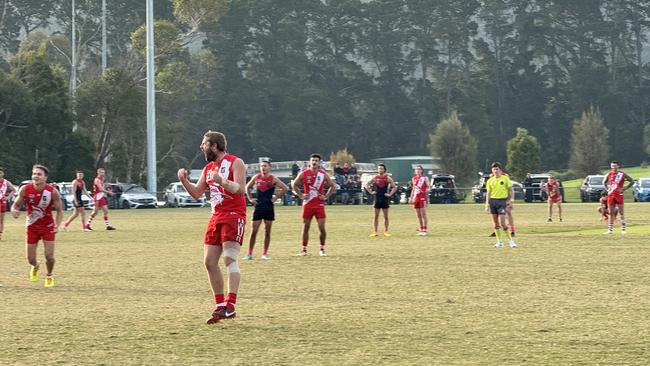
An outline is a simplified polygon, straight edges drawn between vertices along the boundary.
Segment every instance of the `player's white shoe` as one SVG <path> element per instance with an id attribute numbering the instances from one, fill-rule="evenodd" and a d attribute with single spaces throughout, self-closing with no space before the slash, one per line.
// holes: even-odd
<path id="1" fill-rule="evenodd" d="M 319 253 L 320 256 L 323 257 L 327 256 L 324 250 L 320 250 Z"/>
<path id="2" fill-rule="evenodd" d="M 621 228 L 621 233 L 622 235 L 626 235 L 626 228 Z"/>
<path id="3" fill-rule="evenodd" d="M 517 248 L 517 246 L 514 240 L 510 240 L 509 243 L 510 248 Z"/>
<path id="4" fill-rule="evenodd" d="M 265 260 L 269 260 L 271 259 L 269 255 L 265 254 L 264 253 L 261 257 L 261 259 Z"/>
<path id="5" fill-rule="evenodd" d="M 495 248 L 500 249 L 504 247 L 502 242 L 498 242 L 495 244 Z"/>
<path id="6" fill-rule="evenodd" d="M 421 231 L 416 234 L 418 236 L 426 236 L 429 234 L 425 231 Z"/>
<path id="7" fill-rule="evenodd" d="M 614 232 L 613 231 L 608 229 L 607 231 L 602 234 L 604 235 L 610 235 Z"/>

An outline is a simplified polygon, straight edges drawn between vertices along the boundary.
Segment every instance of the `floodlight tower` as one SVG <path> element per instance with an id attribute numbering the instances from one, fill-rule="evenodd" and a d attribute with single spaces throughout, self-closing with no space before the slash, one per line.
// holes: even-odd
<path id="1" fill-rule="evenodd" d="M 156 131 L 155 108 L 155 75 L 154 52 L 154 39 L 153 0 L 146 0 L 146 70 L 147 81 L 146 85 L 147 93 L 147 184 L 148 191 L 155 195 L 157 191 L 156 152 Z"/>

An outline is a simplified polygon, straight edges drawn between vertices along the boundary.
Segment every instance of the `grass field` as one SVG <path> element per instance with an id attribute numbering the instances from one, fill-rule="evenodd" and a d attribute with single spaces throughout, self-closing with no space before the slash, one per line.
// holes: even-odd
<path id="1" fill-rule="evenodd" d="M 296 258 L 301 226 L 297 207 L 278 207 L 270 261 L 259 261 L 259 249 L 253 262 L 241 262 L 242 276 L 237 319 L 212 326 L 203 324 L 213 305 L 202 263 L 202 233 L 210 212 L 206 209 L 111 210 L 111 220 L 119 229 L 115 232 L 80 233 L 78 222 L 73 223 L 74 231 L 57 235 L 56 288 L 44 289 L 42 282 L 29 283 L 23 250 L 23 220 L 7 218 L 0 254 L 0 364 L 17 365 L 49 364 L 164 365 L 212 364 L 233 365 L 597 365 L 647 364 L 650 354 L 650 276 L 648 243 L 650 204 L 627 203 L 628 235 L 603 236 L 604 224 L 599 221 L 594 204 L 565 204 L 565 223 L 545 224 L 545 204 L 518 204 L 515 209 L 519 249 L 494 249 L 488 222 L 481 205 L 429 205 L 430 237 L 415 237 L 415 216 L 411 208 L 403 204 L 391 208 L 394 237 L 368 238 L 371 209 L 366 206 L 328 206 L 328 257 L 317 257 L 315 244 L 309 257 Z"/>

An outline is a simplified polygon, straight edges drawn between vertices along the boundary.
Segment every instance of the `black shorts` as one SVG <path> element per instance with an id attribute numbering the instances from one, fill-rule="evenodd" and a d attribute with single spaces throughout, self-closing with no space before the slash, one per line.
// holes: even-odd
<path id="1" fill-rule="evenodd" d="M 390 200 L 388 199 L 376 199 L 374 203 L 374 208 L 377 209 L 388 209 L 390 204 Z"/>
<path id="2" fill-rule="evenodd" d="M 490 203 L 489 205 L 491 214 L 505 215 L 507 206 L 506 203 L 506 199 L 490 199 Z"/>
<path id="3" fill-rule="evenodd" d="M 253 221 L 263 220 L 274 221 L 275 218 L 274 211 L 271 207 L 271 209 L 255 209 L 253 215 Z"/>

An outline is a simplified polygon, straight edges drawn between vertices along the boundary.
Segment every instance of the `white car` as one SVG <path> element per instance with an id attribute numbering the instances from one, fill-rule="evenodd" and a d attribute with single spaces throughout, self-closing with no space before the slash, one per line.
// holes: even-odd
<path id="1" fill-rule="evenodd" d="M 196 200 L 188 193 L 180 182 L 175 182 L 169 184 L 166 189 L 164 196 L 165 206 L 170 207 L 186 207 L 191 206 L 202 207 L 206 205 L 206 198 L 204 194 L 199 200 Z"/>

